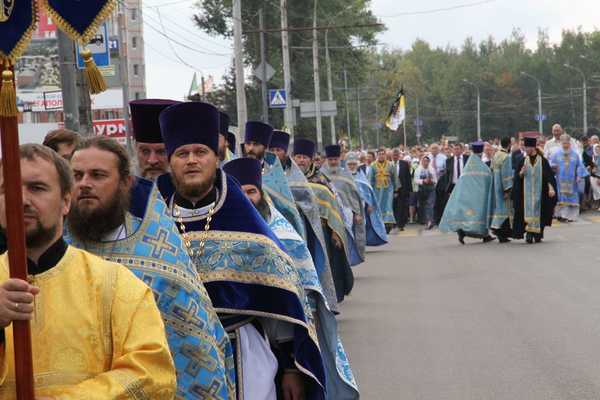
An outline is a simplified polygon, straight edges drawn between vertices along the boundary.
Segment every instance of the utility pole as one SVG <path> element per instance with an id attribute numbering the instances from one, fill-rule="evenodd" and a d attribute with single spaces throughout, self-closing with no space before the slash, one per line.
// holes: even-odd
<path id="1" fill-rule="evenodd" d="M 377 148 L 381 147 L 380 146 L 380 137 L 381 125 L 378 118 L 379 112 L 378 102 L 376 100 L 375 102 L 375 111 L 376 129 L 377 136 L 376 140 Z"/>
<path id="2" fill-rule="evenodd" d="M 319 59 L 318 46 L 317 22 L 318 0 L 314 0 L 313 25 L 313 73 L 315 96 L 316 127 L 317 135 L 317 143 L 318 151 L 323 151 L 322 125 L 321 114 L 320 93 Z"/>
<path id="3" fill-rule="evenodd" d="M 481 105 L 480 90 L 478 85 L 466 79 L 462 79 L 464 80 L 462 81 L 468 85 L 475 87 L 477 96 L 477 140 L 481 142 Z"/>
<path id="4" fill-rule="evenodd" d="M 119 8 L 118 18 L 119 30 L 120 69 L 123 99 L 123 110 L 122 110 L 124 122 L 126 129 L 126 144 L 129 155 L 133 158 L 133 142 L 132 133 L 130 128 L 129 107 L 129 76 L 128 53 L 128 40 L 126 27 L 127 19 L 127 14 L 124 6 L 122 4 Z"/>
<path id="5" fill-rule="evenodd" d="M 528 77 L 536 82 L 537 86 L 538 106 L 538 126 L 539 132 L 543 134 L 543 130 L 542 99 L 542 89 L 540 80 L 534 76 L 530 74 L 523 71 L 522 70 L 521 75 L 524 76 Z"/>
<path id="6" fill-rule="evenodd" d="M 360 95 L 360 88 L 356 87 L 357 102 L 358 122 L 358 134 L 361 150 L 364 149 L 363 135 L 362 128 L 361 108 Z"/>
<path id="7" fill-rule="evenodd" d="M 351 137 L 351 127 L 350 120 L 349 105 L 348 96 L 347 92 L 348 92 L 347 71 L 345 67 L 344 69 L 344 90 L 346 114 L 346 119 L 348 134 L 349 141 L 352 142 Z"/>
<path id="8" fill-rule="evenodd" d="M 65 128 L 77 132 L 83 136 L 93 136 L 93 131 L 91 109 L 91 101 L 88 86 L 82 71 L 78 70 L 75 54 L 75 43 L 65 34 L 60 30 L 58 32 L 58 46 L 60 63 L 61 87 L 63 103 L 63 111 Z"/>
<path id="9" fill-rule="evenodd" d="M 326 57 L 327 73 L 328 95 L 328 100 L 333 102 L 333 93 L 332 78 L 331 63 L 329 51 L 328 40 L 328 29 L 325 33 L 325 45 Z M 330 118 L 330 122 L 331 144 L 337 144 L 335 129 L 335 116 L 331 115 Z"/>
<path id="10" fill-rule="evenodd" d="M 261 31 L 259 35 L 260 37 L 260 48 L 261 70 L 260 72 L 261 76 L 261 83 L 263 114 L 262 118 L 264 123 L 268 123 L 269 117 L 268 113 L 269 107 L 268 101 L 267 86 L 267 67 L 265 42 L 264 21 L 264 17 L 263 10 L 261 7 L 259 10 L 259 28 Z"/>
<path id="11" fill-rule="evenodd" d="M 293 111 L 291 87 L 291 78 L 290 63 L 289 44 L 287 18 L 287 0 L 280 0 L 281 20 L 281 26 L 283 68 L 284 78 L 284 88 L 286 92 L 287 102 L 286 107 L 284 110 L 284 121 L 285 127 L 291 135 L 291 142 L 293 142 L 294 132 Z"/>
<path id="12" fill-rule="evenodd" d="M 202 101 L 205 101 L 205 103 L 207 99 L 206 98 L 205 80 L 205 79 L 203 75 L 201 75 L 201 90 L 200 92 L 202 96 Z"/>
<path id="13" fill-rule="evenodd" d="M 420 146 L 421 142 L 421 127 L 420 112 L 419 101 L 419 97 L 416 97 L 416 116 L 417 114 L 416 121 L 416 132 L 417 142 Z"/>
<path id="14" fill-rule="evenodd" d="M 245 88 L 244 70 L 242 49 L 241 0 L 233 0 L 233 20 L 234 42 L 234 60 L 235 66 L 236 88 L 237 109 L 238 127 L 238 133 L 237 142 L 241 143 L 243 140 L 245 132 L 245 124 L 247 120 L 247 112 Z"/>

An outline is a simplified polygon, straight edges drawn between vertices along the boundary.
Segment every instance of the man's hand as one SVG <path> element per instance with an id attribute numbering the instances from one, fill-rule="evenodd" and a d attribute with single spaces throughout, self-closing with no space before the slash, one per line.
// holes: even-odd
<path id="1" fill-rule="evenodd" d="M 354 214 L 354 220 L 355 224 L 362 224 L 363 220 L 362 216 L 358 214 Z"/>
<path id="2" fill-rule="evenodd" d="M 341 239 L 337 233 L 336 232 L 332 232 L 332 239 L 333 243 L 336 248 L 340 249 L 343 247 L 343 243 Z"/>
<path id="3" fill-rule="evenodd" d="M 0 286 L 0 327 L 5 328 L 11 324 L 14 320 L 31 320 L 34 308 L 33 302 L 34 296 L 39 293 L 39 289 L 25 281 L 18 279 L 9 279 Z"/>
<path id="4" fill-rule="evenodd" d="M 556 194 L 555 190 L 554 189 L 550 184 L 549 186 L 549 190 L 548 194 L 550 198 L 554 198 Z"/>
<path id="5" fill-rule="evenodd" d="M 522 178 L 523 177 L 526 171 L 526 165 L 523 165 L 523 166 L 520 171 L 519 174 Z"/>
<path id="6" fill-rule="evenodd" d="M 374 210 L 372 206 L 367 206 L 367 212 L 369 215 L 372 214 L 372 213 Z"/>
<path id="7" fill-rule="evenodd" d="M 302 376 L 299 372 L 294 371 L 290 372 L 284 372 L 281 383 L 283 395 L 284 400 L 305 400 L 305 395 L 304 380 Z"/>

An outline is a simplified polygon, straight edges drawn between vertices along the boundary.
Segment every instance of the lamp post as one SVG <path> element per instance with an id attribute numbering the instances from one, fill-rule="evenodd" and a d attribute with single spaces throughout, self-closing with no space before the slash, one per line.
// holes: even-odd
<path id="1" fill-rule="evenodd" d="M 539 79 L 534 76 L 523 71 L 522 70 L 521 75 L 532 79 L 536 81 L 538 87 L 537 92 L 538 90 L 538 127 L 539 131 L 543 136 L 543 124 L 542 103 L 542 94 L 541 83 Z"/>
<path id="2" fill-rule="evenodd" d="M 582 70 L 567 63 L 562 65 L 566 68 L 574 70 L 578 72 L 582 76 L 583 82 L 583 126 L 584 134 L 587 134 L 588 129 L 587 108 L 587 82 L 585 74 Z"/>
<path id="3" fill-rule="evenodd" d="M 479 86 L 472 82 L 466 79 L 462 79 L 464 83 L 472 86 L 475 87 L 477 95 L 477 139 L 481 141 L 481 122 L 480 91 Z"/>

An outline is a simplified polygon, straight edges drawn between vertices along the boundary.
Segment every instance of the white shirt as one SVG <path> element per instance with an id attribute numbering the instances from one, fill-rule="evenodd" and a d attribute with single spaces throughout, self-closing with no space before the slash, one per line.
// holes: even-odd
<path id="1" fill-rule="evenodd" d="M 461 156 L 454 156 L 453 158 L 454 162 L 453 167 L 453 173 L 452 184 L 456 184 L 461 174 L 464 169 L 464 159 L 463 155 L 459 155 Z"/>
<path id="2" fill-rule="evenodd" d="M 437 176 L 441 176 L 442 175 L 444 170 L 445 170 L 447 157 L 443 153 L 439 153 L 435 156 L 432 155 L 434 154 L 430 154 L 430 157 L 431 161 L 430 165 L 434 167 L 436 171 Z"/>
<path id="3" fill-rule="evenodd" d="M 554 152 L 561 148 L 562 146 L 559 139 L 553 138 L 547 142 L 544 147 L 544 155 L 548 160 L 554 153 Z M 579 154 L 581 159 L 581 153 L 578 142 L 572 138 L 570 140 L 571 144 L 571 148 Z"/>

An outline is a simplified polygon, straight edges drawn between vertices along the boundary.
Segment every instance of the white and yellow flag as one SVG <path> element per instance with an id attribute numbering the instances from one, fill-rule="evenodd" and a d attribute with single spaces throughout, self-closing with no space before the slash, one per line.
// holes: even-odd
<path id="1" fill-rule="evenodd" d="M 404 122 L 406 114 L 406 110 L 404 90 L 401 89 L 398 97 L 395 101 L 385 122 L 385 124 L 390 130 L 396 131 L 400 125 Z"/>

